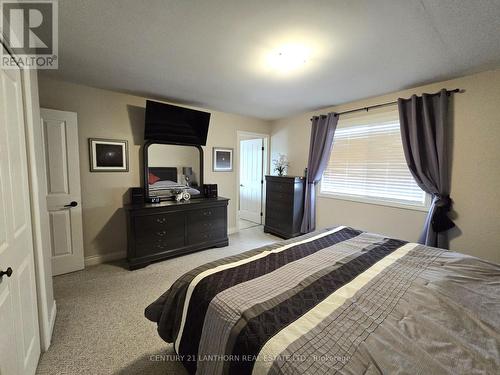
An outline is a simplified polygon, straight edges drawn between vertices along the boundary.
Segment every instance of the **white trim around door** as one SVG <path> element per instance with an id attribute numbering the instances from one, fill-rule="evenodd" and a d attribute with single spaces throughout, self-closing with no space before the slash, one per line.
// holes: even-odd
<path id="1" fill-rule="evenodd" d="M 37 71 L 33 70 L 23 70 L 26 128 L 26 139 L 29 177 L 31 205 L 35 267 L 37 286 L 38 313 L 39 317 L 41 350 L 46 352 L 50 345 L 56 314 L 56 304 L 53 293 L 52 270 L 50 255 L 51 255 L 51 245 L 49 229 L 49 219 L 46 200 L 47 188 L 40 117 Z"/>

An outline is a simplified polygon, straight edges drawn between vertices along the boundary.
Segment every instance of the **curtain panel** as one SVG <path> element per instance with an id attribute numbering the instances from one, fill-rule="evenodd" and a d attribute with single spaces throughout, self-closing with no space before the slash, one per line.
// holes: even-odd
<path id="1" fill-rule="evenodd" d="M 448 216 L 452 203 L 450 196 L 450 176 L 448 154 L 448 102 L 450 93 L 443 88 L 439 93 L 433 94 L 414 95 L 408 99 L 398 98 L 398 105 L 402 140 L 406 162 L 416 182 L 422 190 L 432 195 L 432 201 L 419 242 L 429 246 L 448 248 L 448 238 L 447 231 L 456 225 Z"/>
<path id="2" fill-rule="evenodd" d="M 305 193 L 304 211 L 301 229 L 301 233 L 307 233 L 316 229 L 316 193 L 315 189 L 317 184 L 320 180 L 328 162 L 333 144 L 334 134 L 337 126 L 339 115 L 333 112 L 327 115 L 315 116 L 312 119 L 311 135 L 307 171 Z"/>

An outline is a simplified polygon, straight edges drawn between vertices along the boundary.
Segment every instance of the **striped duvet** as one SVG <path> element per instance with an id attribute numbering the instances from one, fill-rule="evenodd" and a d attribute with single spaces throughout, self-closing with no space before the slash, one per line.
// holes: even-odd
<path id="1" fill-rule="evenodd" d="M 465 255 L 363 232 L 347 227 L 338 227 L 278 243 L 210 263 L 197 268 L 179 278 L 168 291 L 146 309 L 146 317 L 158 324 L 158 332 L 165 341 L 174 343 L 174 348 L 190 373 L 205 374 L 358 374 L 393 373 L 449 374 L 497 373 L 500 366 L 500 266 Z"/>

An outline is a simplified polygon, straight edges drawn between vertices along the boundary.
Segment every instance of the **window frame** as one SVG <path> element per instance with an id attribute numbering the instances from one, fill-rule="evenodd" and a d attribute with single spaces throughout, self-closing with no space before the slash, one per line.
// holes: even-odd
<path id="1" fill-rule="evenodd" d="M 355 195 L 351 195 L 338 193 L 322 192 L 321 186 L 322 180 L 318 185 L 319 190 L 317 196 L 323 198 L 340 200 L 366 204 L 391 207 L 395 208 L 411 210 L 418 211 L 423 211 L 427 212 L 429 210 L 432 200 L 431 194 L 425 193 L 425 199 L 423 205 L 417 205 L 409 203 L 405 203 L 396 201 L 387 200 L 379 198 L 373 198 Z"/>
<path id="2" fill-rule="evenodd" d="M 354 194 L 348 194 L 333 192 L 323 191 L 323 175 L 317 187 L 317 196 L 321 198 L 333 199 L 352 202 L 382 206 L 417 211 L 428 211 L 432 202 L 432 198 L 431 194 L 425 193 L 424 201 L 422 205 L 396 200 L 391 200 L 390 198 L 362 196 Z M 384 113 L 385 111 L 392 112 L 390 109 L 383 111 L 369 111 L 373 113 L 358 116 L 350 116 L 346 121 L 352 125 L 340 127 L 343 128 L 367 125 L 366 124 L 366 122 L 371 116 L 375 117 L 379 114 Z M 356 121 L 360 121 L 360 124 L 355 124 Z"/>

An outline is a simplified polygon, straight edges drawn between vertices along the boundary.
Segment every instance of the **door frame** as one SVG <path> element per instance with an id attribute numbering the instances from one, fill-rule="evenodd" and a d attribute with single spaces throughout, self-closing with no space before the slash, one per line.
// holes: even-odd
<path id="1" fill-rule="evenodd" d="M 37 72 L 33 70 L 22 70 L 23 82 L 23 92 L 25 119 L 25 132 L 27 151 L 29 191 L 31 202 L 31 210 L 34 252 L 37 296 L 39 315 L 40 339 L 42 352 L 47 351 L 50 345 L 56 317 L 57 308 L 53 293 L 51 258 L 52 249 L 49 228 L 49 219 L 46 200 L 47 190 L 47 181 L 42 140 L 43 140 L 41 124 Z"/>
<path id="2" fill-rule="evenodd" d="M 37 70 L 20 67 L 23 106 L 23 111 L 25 122 L 25 137 L 27 158 L 28 192 L 30 199 L 31 225 L 32 229 L 35 276 L 35 282 L 37 301 L 40 342 L 41 353 L 47 351 L 50 345 L 56 317 L 56 304 L 53 294 L 52 273 L 50 260 L 51 248 L 50 235 L 48 227 L 49 223 L 48 211 L 46 209 L 46 173 L 43 161 L 43 146 L 41 142 L 41 132 L 38 77 Z M 4 48 L 9 54 L 14 55 L 11 50 L 4 42 L 4 35 L 0 31 L 0 48 Z"/>
<path id="3" fill-rule="evenodd" d="M 246 139 L 263 139 L 264 146 L 263 155 L 263 163 L 262 178 L 263 182 L 262 187 L 261 204 L 263 216 L 262 217 L 262 225 L 265 221 L 265 196 L 266 192 L 265 185 L 266 184 L 265 177 L 269 172 L 270 142 L 270 134 L 244 131 L 237 131 L 236 151 L 234 156 L 236 176 L 236 194 L 235 215 L 236 219 L 235 230 L 237 233 L 240 229 L 239 224 L 240 189 L 240 141 Z"/>

